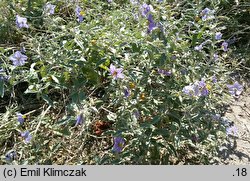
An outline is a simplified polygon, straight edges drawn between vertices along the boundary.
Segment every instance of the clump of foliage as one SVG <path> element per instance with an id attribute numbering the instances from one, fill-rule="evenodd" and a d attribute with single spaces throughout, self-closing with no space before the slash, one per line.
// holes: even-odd
<path id="1" fill-rule="evenodd" d="M 249 40 L 250 34 L 250 5 L 249 1 L 245 0 L 237 1 L 230 0 L 226 1 L 221 1 L 219 5 L 220 9 L 219 14 L 227 18 L 221 23 L 227 27 L 225 31 L 226 36 L 230 39 L 230 43 L 236 47 L 234 49 L 236 57 L 239 61 L 241 70 L 240 72 L 241 74 L 243 73 L 247 76 L 249 76 L 248 71 L 249 73 L 250 61 L 249 57 L 250 53 L 250 38 Z"/>
<path id="2" fill-rule="evenodd" d="M 0 93 L 1 99 L 0 112 L 0 125 L 1 163 L 10 164 L 172 164 L 184 163 L 189 164 L 208 164 L 215 161 L 219 147 L 226 142 L 226 130 L 232 126 L 221 118 L 225 106 L 231 98 L 239 96 L 243 89 L 242 85 L 230 76 L 237 64 L 235 59 L 231 59 L 231 46 L 223 33 L 225 28 L 217 14 L 219 8 L 214 4 L 198 3 L 194 1 L 179 3 L 164 1 L 152 1 L 148 2 L 136 1 L 50 1 L 6 1 L 0 2 L 6 7 L 0 18 L 3 22 L 0 34 L 5 36 L 1 41 L 1 68 Z"/>

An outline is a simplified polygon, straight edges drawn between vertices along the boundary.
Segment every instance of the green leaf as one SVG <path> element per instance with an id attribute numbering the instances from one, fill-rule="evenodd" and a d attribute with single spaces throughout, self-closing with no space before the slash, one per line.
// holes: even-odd
<path id="1" fill-rule="evenodd" d="M 155 124 L 159 122 L 161 120 L 160 116 L 155 116 L 152 121 L 151 124 Z"/>
<path id="2" fill-rule="evenodd" d="M 40 73 L 42 77 L 42 78 L 46 76 L 47 74 L 47 70 L 46 66 L 43 65 L 40 69 Z"/>
<path id="3" fill-rule="evenodd" d="M 159 128 L 155 130 L 154 129 L 153 135 L 159 136 L 160 135 L 164 136 L 165 137 L 169 137 L 170 136 L 169 131 L 165 128 Z"/>
<path id="4" fill-rule="evenodd" d="M 73 92 L 75 93 L 71 94 L 71 98 L 73 103 L 78 103 L 76 104 L 81 103 L 85 98 L 86 100 L 86 94 L 85 96 L 84 92 L 80 91 L 82 92 Z"/>
<path id="5" fill-rule="evenodd" d="M 86 77 L 91 83 L 95 84 L 99 84 L 100 82 L 100 77 L 97 72 L 94 71 L 93 68 L 88 67 L 84 67 L 83 69 L 83 73 L 84 72 Z"/>
<path id="6" fill-rule="evenodd" d="M 61 130 L 53 130 L 53 133 L 59 136 L 70 136 L 71 134 L 68 128 L 69 127 L 65 127 Z"/>
<path id="7" fill-rule="evenodd" d="M 53 102 L 49 97 L 48 95 L 44 94 L 41 95 L 41 96 L 45 102 L 46 101 L 50 106 L 53 106 Z"/>
<path id="8" fill-rule="evenodd" d="M 197 34 L 193 34 L 192 39 L 192 46 L 195 46 L 197 41 L 197 37 L 198 35 Z"/>

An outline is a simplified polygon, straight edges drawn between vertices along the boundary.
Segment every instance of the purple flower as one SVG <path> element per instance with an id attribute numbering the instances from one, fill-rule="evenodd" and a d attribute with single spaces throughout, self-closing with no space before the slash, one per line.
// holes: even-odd
<path id="1" fill-rule="evenodd" d="M 140 7 L 140 10 L 143 17 L 146 17 L 147 16 L 149 12 L 153 10 L 153 7 L 152 6 L 145 3 Z"/>
<path id="2" fill-rule="evenodd" d="M 202 96 L 207 96 L 209 94 L 209 90 L 207 89 L 205 81 L 203 79 L 199 82 L 200 94 Z"/>
<path id="3" fill-rule="evenodd" d="M 207 96 L 209 93 L 209 91 L 206 84 L 204 80 L 202 79 L 201 81 L 197 82 L 194 83 L 184 87 L 182 91 L 185 94 L 189 96 Z"/>
<path id="4" fill-rule="evenodd" d="M 49 4 L 46 4 L 45 8 L 45 12 L 49 13 L 50 15 L 54 14 L 54 10 L 56 6 L 51 4 L 52 3 L 47 3 Z"/>
<path id="5" fill-rule="evenodd" d="M 112 0 L 107 0 L 108 3 L 112 3 Z"/>
<path id="6" fill-rule="evenodd" d="M 172 72 L 170 71 L 165 70 L 161 69 L 158 69 L 158 73 L 161 74 L 168 76 L 171 76 L 172 74 Z"/>
<path id="7" fill-rule="evenodd" d="M 205 87 L 204 86 L 201 90 L 201 96 L 207 96 L 209 94 L 209 90 Z"/>
<path id="8" fill-rule="evenodd" d="M 238 131 L 237 132 L 237 128 L 235 126 L 231 126 L 227 128 L 226 131 L 227 135 L 231 135 L 236 136 Z"/>
<path id="9" fill-rule="evenodd" d="M 121 137 L 115 137 L 114 139 L 114 143 L 113 150 L 114 152 L 119 153 L 121 152 L 124 146 L 125 142 L 125 140 Z"/>
<path id="10" fill-rule="evenodd" d="M 216 32 L 215 37 L 216 40 L 220 40 L 222 37 L 222 33 L 220 32 Z"/>
<path id="11" fill-rule="evenodd" d="M 207 88 L 205 83 L 205 86 L 201 87 L 200 88 L 200 95 L 203 96 L 207 96 L 209 94 L 209 90 Z"/>
<path id="12" fill-rule="evenodd" d="M 84 13 L 80 7 L 78 6 L 75 8 L 75 12 L 78 19 L 78 22 L 82 22 L 84 18 Z"/>
<path id="13" fill-rule="evenodd" d="M 13 55 L 9 58 L 13 63 L 14 66 L 20 66 L 24 65 L 26 60 L 27 60 L 27 56 L 22 54 L 20 51 L 17 51 L 13 54 L 15 55 Z"/>
<path id="14" fill-rule="evenodd" d="M 12 150 L 8 152 L 5 156 L 6 161 L 12 161 L 16 159 L 17 158 L 17 154 L 16 151 Z"/>
<path id="15" fill-rule="evenodd" d="M 236 81 L 235 83 L 231 85 L 227 85 L 228 89 L 229 89 L 229 93 L 234 96 L 237 96 L 241 94 L 243 90 L 243 86 L 241 85 Z"/>
<path id="16" fill-rule="evenodd" d="M 76 123 L 75 126 L 83 124 L 84 118 L 83 119 L 83 114 L 82 113 L 78 115 L 76 119 Z"/>
<path id="17" fill-rule="evenodd" d="M 196 83 L 198 82 L 194 83 L 192 87 L 193 87 L 193 92 L 194 94 L 192 95 L 196 96 L 200 96 L 200 87 L 198 83 Z"/>
<path id="18" fill-rule="evenodd" d="M 199 45 L 194 47 L 195 50 L 197 51 L 201 51 L 203 47 L 203 44 L 201 44 Z"/>
<path id="19" fill-rule="evenodd" d="M 28 132 L 30 131 L 24 131 L 26 132 L 22 132 L 21 135 L 25 140 L 25 143 L 29 143 L 31 141 L 32 137 L 30 133 Z"/>
<path id="20" fill-rule="evenodd" d="M 222 46 L 223 51 L 228 51 L 228 43 L 227 42 L 223 42 L 221 46 Z"/>
<path id="21" fill-rule="evenodd" d="M 213 83 L 216 83 L 217 81 L 217 79 L 215 75 L 213 75 L 212 80 Z"/>
<path id="22" fill-rule="evenodd" d="M 27 18 L 20 17 L 19 15 L 16 15 L 16 24 L 18 28 L 24 28 L 22 27 L 27 28 L 29 27 L 27 23 Z"/>
<path id="23" fill-rule="evenodd" d="M 127 99 L 130 95 L 130 93 L 128 89 L 126 89 L 128 88 L 124 89 L 124 94 Z"/>
<path id="24" fill-rule="evenodd" d="M 122 73 L 123 69 L 121 68 L 117 68 L 113 65 L 111 63 L 110 67 L 109 71 L 110 69 L 110 76 L 111 74 L 114 78 L 115 79 L 121 78 L 122 80 L 124 78 L 124 74 Z"/>
<path id="25" fill-rule="evenodd" d="M 202 15 L 206 15 L 210 13 L 212 11 L 208 8 L 204 8 L 206 9 L 202 10 L 201 14 L 202 12 Z"/>
<path id="26" fill-rule="evenodd" d="M 194 94 L 194 86 L 192 85 L 187 85 L 189 86 L 185 86 L 182 91 L 183 91 L 183 93 L 189 96 L 193 96 Z"/>
<path id="27" fill-rule="evenodd" d="M 162 69 L 158 69 L 158 73 L 161 74 L 163 74 L 164 70 Z"/>
<path id="28" fill-rule="evenodd" d="M 153 17 L 150 13 L 148 17 L 149 18 L 147 18 L 149 23 L 148 27 L 148 31 L 147 32 L 149 33 L 155 29 L 156 27 L 156 25 L 153 19 Z"/>
<path id="29" fill-rule="evenodd" d="M 21 124 L 23 124 L 25 120 L 24 119 L 25 116 L 20 113 L 15 114 L 17 115 L 17 121 Z"/>
<path id="30" fill-rule="evenodd" d="M 206 84 L 204 80 L 205 79 L 201 79 L 201 81 L 199 83 L 199 87 L 203 88 L 204 86 L 205 88 Z"/>
<path id="31" fill-rule="evenodd" d="M 214 17 L 213 15 L 214 11 L 213 11 L 208 8 L 204 8 L 206 9 L 202 10 L 201 14 L 203 22 L 204 21 L 207 21 L 205 20 L 210 19 Z"/>

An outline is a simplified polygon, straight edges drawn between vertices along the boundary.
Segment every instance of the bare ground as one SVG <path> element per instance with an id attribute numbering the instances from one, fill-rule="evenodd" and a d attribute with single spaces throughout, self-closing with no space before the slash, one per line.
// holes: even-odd
<path id="1" fill-rule="evenodd" d="M 250 164 L 250 87 L 250 83 L 249 83 L 244 86 L 248 89 L 230 106 L 230 107 L 225 116 L 227 118 L 231 121 L 233 121 L 237 129 L 237 133 L 236 137 L 232 138 L 230 138 L 231 142 L 232 143 L 226 147 L 228 147 L 228 151 L 227 152 L 222 159 L 220 164 L 237 165 L 246 165 Z"/>

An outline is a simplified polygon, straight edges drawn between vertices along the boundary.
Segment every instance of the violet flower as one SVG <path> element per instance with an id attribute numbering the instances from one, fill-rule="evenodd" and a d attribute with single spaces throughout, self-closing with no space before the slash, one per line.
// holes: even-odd
<path id="1" fill-rule="evenodd" d="M 30 133 L 28 132 L 30 131 L 24 131 L 26 132 L 22 132 L 21 135 L 25 140 L 25 143 L 29 143 L 31 141 L 32 137 Z"/>
<path id="2" fill-rule="evenodd" d="M 201 96 L 207 96 L 209 93 L 209 91 L 206 84 L 204 80 L 202 79 L 201 81 L 197 82 L 194 83 L 184 87 L 182 91 L 185 94 L 191 97 L 194 96 L 200 97 Z"/>
<path id="3" fill-rule="evenodd" d="M 125 142 L 125 140 L 121 137 L 115 137 L 114 139 L 114 143 L 113 150 L 114 152 L 119 153 L 121 152 L 124 146 Z"/>
<path id="4" fill-rule="evenodd" d="M 201 51 L 203 47 L 203 44 L 201 44 L 199 45 L 194 47 L 195 50 L 197 51 Z"/>
<path id="5" fill-rule="evenodd" d="M 212 77 L 212 82 L 215 83 L 217 82 L 217 78 L 214 74 Z"/>
<path id="6" fill-rule="evenodd" d="M 209 94 L 209 90 L 207 89 L 205 81 L 202 79 L 199 83 L 200 91 L 200 95 L 203 96 L 207 96 Z"/>
<path id="7" fill-rule="evenodd" d="M 18 28 L 29 28 L 29 27 L 27 23 L 27 18 L 21 17 L 18 15 L 16 15 L 16 24 Z"/>
<path id="8" fill-rule="evenodd" d="M 16 151 L 12 150 L 8 152 L 5 156 L 6 161 L 12 161 L 16 159 L 17 159 L 17 155 Z"/>
<path id="9" fill-rule="evenodd" d="M 221 46 L 222 46 L 223 51 L 226 51 L 224 52 L 228 51 L 228 43 L 227 42 L 223 42 Z"/>
<path id="10" fill-rule="evenodd" d="M 78 5 L 75 9 L 75 13 L 78 19 L 77 18 L 78 22 L 82 22 L 84 18 L 84 13 L 80 7 Z"/>
<path id="11" fill-rule="evenodd" d="M 189 86 L 185 86 L 182 91 L 183 91 L 183 93 L 189 96 L 193 96 L 194 94 L 194 86 L 192 85 L 187 85 Z"/>
<path id="12" fill-rule="evenodd" d="M 204 8 L 206 9 L 202 10 L 201 14 L 203 22 L 204 21 L 205 21 L 209 19 L 211 19 L 215 16 L 213 16 L 214 11 L 209 9 L 210 8 Z"/>
<path id="13" fill-rule="evenodd" d="M 109 71 L 110 69 L 110 75 L 112 75 L 114 79 L 119 79 L 117 78 L 123 79 L 124 78 L 124 74 L 122 73 L 123 69 L 121 68 L 117 68 L 113 65 L 111 63 L 110 67 Z"/>
<path id="14" fill-rule="evenodd" d="M 126 89 L 128 88 L 124 89 L 124 94 L 127 99 L 130 95 L 130 93 L 128 89 Z"/>
<path id="15" fill-rule="evenodd" d="M 75 126 L 80 125 L 82 125 L 84 121 L 84 118 L 82 113 L 78 115 L 76 119 L 76 123 Z"/>
<path id="16" fill-rule="evenodd" d="M 170 71 L 165 70 L 161 69 L 158 69 L 158 73 L 161 74 L 168 76 L 171 76 L 172 74 L 172 72 Z"/>
<path id="17" fill-rule="evenodd" d="M 17 115 L 17 121 L 21 124 L 23 124 L 25 120 L 24 119 L 25 116 L 20 113 L 15 114 Z"/>
<path id="18" fill-rule="evenodd" d="M 153 17 L 150 13 L 148 17 L 149 18 L 147 18 L 149 23 L 148 27 L 148 31 L 146 32 L 151 33 L 156 27 L 156 25 L 153 19 Z"/>
<path id="19" fill-rule="evenodd" d="M 45 7 L 45 12 L 50 14 L 50 15 L 54 14 L 54 11 L 56 6 L 51 4 L 52 3 L 47 3 Z"/>
<path id="20" fill-rule="evenodd" d="M 14 67 L 15 66 L 20 66 L 24 65 L 26 60 L 27 60 L 28 57 L 27 56 L 22 54 L 20 51 L 16 51 L 13 55 L 8 58 L 13 62 Z"/>
<path id="21" fill-rule="evenodd" d="M 222 33 L 220 32 L 216 32 L 215 37 L 216 40 L 220 40 L 222 37 Z"/>
<path id="22" fill-rule="evenodd" d="M 147 17 L 149 12 L 153 10 L 153 7 L 152 6 L 145 3 L 140 7 L 140 10 L 143 17 Z"/>
<path id="23" fill-rule="evenodd" d="M 228 89 L 229 89 L 229 93 L 234 96 L 239 96 L 243 91 L 243 86 L 241 85 L 236 81 L 235 83 L 231 85 L 227 85 Z"/>
<path id="24" fill-rule="evenodd" d="M 236 127 L 235 126 L 231 126 L 227 128 L 226 131 L 227 135 L 230 135 L 237 136 L 238 131 Z"/>

